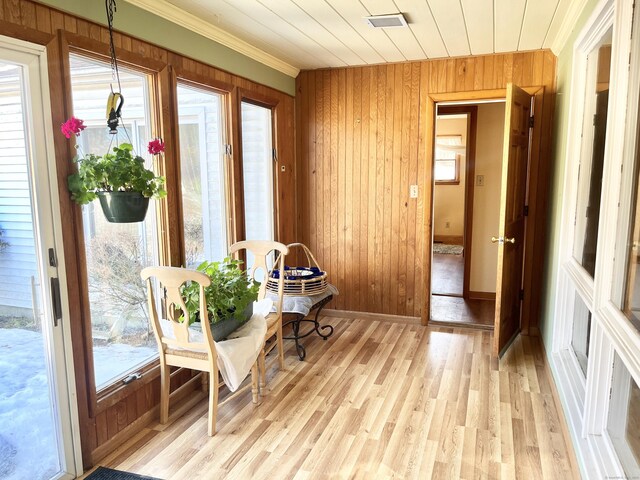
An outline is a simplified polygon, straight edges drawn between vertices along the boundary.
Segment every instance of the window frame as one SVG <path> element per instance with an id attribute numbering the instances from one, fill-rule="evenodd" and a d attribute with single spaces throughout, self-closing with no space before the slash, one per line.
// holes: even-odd
<path id="1" fill-rule="evenodd" d="M 460 172 L 461 154 L 456 153 L 454 159 L 438 159 L 436 156 L 434 159 L 434 181 L 435 185 L 460 185 Z M 440 162 L 444 161 L 448 162 L 452 161 L 454 162 L 455 174 L 453 179 L 449 179 L 439 180 L 435 179 L 435 173 L 437 164 L 440 160 Z M 436 150 L 437 153 L 437 147 Z"/>
<path id="2" fill-rule="evenodd" d="M 622 0 L 602 0 L 596 7 L 574 43 L 569 118 L 567 132 L 581 132 L 585 110 L 586 74 L 587 56 L 609 29 L 613 29 L 608 116 L 598 237 L 598 251 L 593 279 L 573 256 L 575 233 L 574 217 L 576 210 L 582 135 L 575 134 L 567 136 L 563 205 L 557 242 L 558 262 L 555 268 L 556 292 L 550 360 L 558 391 L 584 474 L 624 477 L 625 473 L 606 429 L 615 354 L 619 356 L 632 376 L 637 379 L 640 373 L 640 335 L 611 299 L 613 286 L 621 281 L 613 274 L 621 268 L 612 261 L 621 242 L 627 242 L 631 192 L 628 184 L 633 181 L 631 175 L 622 176 L 622 167 L 636 152 L 628 146 L 636 143 L 635 133 L 626 122 L 630 78 L 638 82 L 639 72 L 627 74 L 631 48 L 633 5 Z M 589 359 L 586 378 L 578 373 L 576 360 L 569 350 L 572 323 L 572 291 L 579 295 L 592 313 L 591 338 L 589 345 Z M 621 240 L 617 218 L 626 218 L 627 227 Z M 635 57 L 640 58 L 640 44 L 635 38 Z M 640 70 L 640 61 L 634 67 Z"/>
<path id="3" fill-rule="evenodd" d="M 232 84 L 226 83 L 204 73 L 195 73 L 176 65 L 170 68 L 166 75 L 167 88 L 166 93 L 167 101 L 171 106 L 172 118 L 178 119 L 177 88 L 178 84 L 211 92 L 222 96 L 222 103 L 224 123 L 223 140 L 227 148 L 225 155 L 225 187 L 227 207 L 227 219 L 226 232 L 229 245 L 235 241 L 236 210 L 233 200 L 234 191 L 232 182 L 233 166 L 228 164 L 233 162 L 233 155 L 229 154 L 229 150 L 233 153 L 234 147 L 237 142 L 233 128 L 235 113 L 233 107 L 233 97 L 237 89 Z M 185 265 L 184 219 L 181 187 L 182 183 L 181 174 L 179 132 L 175 136 L 176 141 L 171 150 L 172 155 L 176 160 L 170 173 L 175 178 L 175 182 L 168 182 L 168 195 L 172 194 L 181 199 L 176 202 L 172 213 L 177 221 L 177 234 L 171 239 L 173 252 L 169 264 L 174 265 Z"/>
<path id="4" fill-rule="evenodd" d="M 176 126 L 179 126 L 178 95 L 177 89 L 180 84 L 187 88 L 198 89 L 220 96 L 223 122 L 221 135 L 222 139 L 222 145 L 225 150 L 223 157 L 223 182 L 226 222 L 225 227 L 227 247 L 234 243 L 234 229 L 236 214 L 232 199 L 234 194 L 232 187 L 232 173 L 233 167 L 230 163 L 233 157 L 228 153 L 233 151 L 231 108 L 231 94 L 233 87 L 220 82 L 211 81 L 207 82 L 205 78 L 188 75 L 183 72 L 176 72 L 173 77 L 173 89 Z M 180 200 L 176 202 L 179 206 L 179 223 L 180 255 L 181 265 L 186 265 L 186 254 L 184 232 L 184 210 L 182 190 L 182 183 L 179 130 L 175 134 L 176 141 L 175 156 L 177 193 Z"/>
<path id="5" fill-rule="evenodd" d="M 245 239 L 246 232 L 245 227 L 244 190 L 242 140 L 242 103 L 248 103 L 271 110 L 271 124 L 272 148 L 275 153 L 272 190 L 273 194 L 273 221 L 274 241 L 279 241 L 280 234 L 279 181 L 280 164 L 278 160 L 278 137 L 277 126 L 278 100 L 242 89 L 238 89 L 236 108 L 237 115 L 234 124 L 236 126 L 237 142 L 234 154 L 234 173 L 233 177 L 235 197 L 235 206 L 238 220 L 236 224 L 236 239 Z"/>
<path id="6" fill-rule="evenodd" d="M 88 293 L 87 264 L 85 254 L 83 215 L 80 207 L 75 206 L 74 233 L 78 257 L 77 266 L 78 277 L 80 281 L 80 308 L 82 319 L 83 369 L 76 368 L 76 374 L 83 377 L 87 395 L 89 416 L 93 418 L 127 397 L 143 385 L 153 381 L 160 373 L 158 356 L 143 364 L 113 379 L 109 385 L 97 390 L 93 362 L 93 344 L 91 332 L 91 318 Z M 119 65 L 148 76 L 148 83 L 151 113 L 150 115 L 152 136 L 164 138 L 163 123 L 161 118 L 162 104 L 160 100 L 159 77 L 166 65 L 156 60 L 152 60 L 140 55 L 129 53 L 124 55 L 118 54 Z M 71 113 L 72 107 L 70 55 L 77 55 L 92 61 L 97 61 L 108 65 L 110 61 L 108 46 L 73 34 L 64 34 L 61 50 L 64 73 L 66 77 L 65 84 L 68 101 L 67 108 Z M 168 232 L 167 199 L 157 200 L 156 210 L 158 235 L 157 239 L 160 264 L 166 264 L 167 249 L 162 232 Z M 154 171 L 164 175 L 166 158 L 154 159 Z M 123 380 L 133 372 L 141 375 L 136 381 L 125 384 Z"/>

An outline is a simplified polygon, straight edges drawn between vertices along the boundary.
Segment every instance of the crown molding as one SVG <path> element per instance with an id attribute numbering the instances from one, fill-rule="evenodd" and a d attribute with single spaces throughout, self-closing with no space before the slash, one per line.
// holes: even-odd
<path id="1" fill-rule="evenodd" d="M 564 47 L 574 28 L 578 19 L 586 6 L 588 0 L 574 0 L 570 2 L 569 8 L 565 15 L 559 28 L 554 38 L 550 39 L 547 43 L 554 54 L 558 56 Z"/>
<path id="2" fill-rule="evenodd" d="M 164 0 L 124 0 L 135 6 L 154 14 L 227 47 L 237 52 L 291 77 L 296 78 L 299 73 L 300 69 L 268 53 L 192 14 L 187 12 Z"/>

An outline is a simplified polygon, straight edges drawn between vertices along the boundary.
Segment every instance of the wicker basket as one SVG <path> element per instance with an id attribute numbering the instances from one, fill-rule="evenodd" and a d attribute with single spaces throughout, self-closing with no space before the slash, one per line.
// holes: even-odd
<path id="1" fill-rule="evenodd" d="M 327 276 L 326 272 L 322 271 L 313 255 L 305 245 L 300 243 L 293 243 L 286 246 L 290 249 L 295 248 L 301 248 L 305 253 L 308 265 L 307 267 L 297 267 L 285 268 L 284 295 L 289 296 L 310 296 L 320 294 L 326 291 L 328 287 Z M 280 272 L 275 270 L 271 272 L 267 281 L 266 290 L 273 293 L 278 293 L 278 283 Z M 275 263 L 277 265 L 277 258 Z"/>

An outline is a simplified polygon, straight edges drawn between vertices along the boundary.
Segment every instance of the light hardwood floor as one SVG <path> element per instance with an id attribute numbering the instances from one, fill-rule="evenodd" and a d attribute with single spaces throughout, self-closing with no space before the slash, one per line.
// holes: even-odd
<path id="1" fill-rule="evenodd" d="M 105 466 L 168 479 L 222 478 L 259 479 L 361 478 L 474 479 L 488 478 L 563 479 L 576 478 L 564 438 L 540 344 L 535 338 L 518 338 L 502 361 L 491 357 L 492 333 L 485 331 L 356 320 L 324 318 L 336 327 L 335 334 L 327 342 L 308 336 L 306 361 L 300 363 L 287 341 L 286 371 L 268 370 L 268 392 L 257 407 L 252 404 L 249 388 L 219 407 L 217 435 L 207 437 L 207 402 L 198 396 L 177 410 L 173 408 L 168 425 L 146 428 L 101 463 Z"/>
<path id="2" fill-rule="evenodd" d="M 430 322 L 444 322 L 449 323 L 479 326 L 492 329 L 495 321 L 495 300 L 480 300 L 464 299 L 460 297 L 456 297 L 433 295 L 431 303 L 431 311 Z"/>
<path id="3" fill-rule="evenodd" d="M 463 295 L 464 268 L 464 258 L 462 255 L 440 254 L 434 253 L 432 263 L 432 294 L 445 295 Z"/>

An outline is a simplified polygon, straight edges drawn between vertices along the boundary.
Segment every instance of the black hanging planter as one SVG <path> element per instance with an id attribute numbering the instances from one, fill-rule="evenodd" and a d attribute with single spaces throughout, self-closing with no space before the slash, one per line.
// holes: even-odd
<path id="1" fill-rule="evenodd" d="M 145 197 L 139 192 L 97 192 L 103 212 L 107 220 L 112 223 L 129 223 L 140 222 L 144 220 L 149 204 L 149 198 Z"/>

